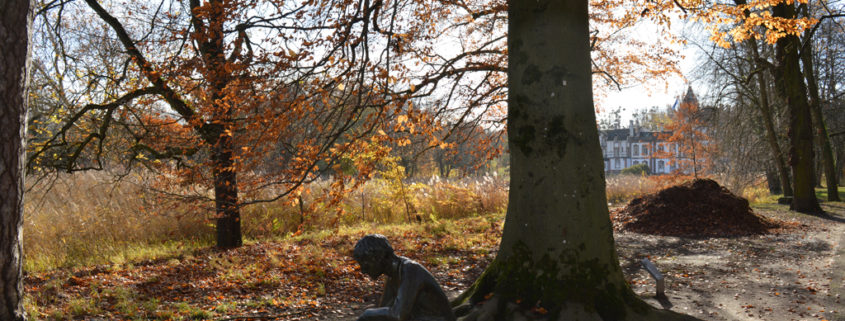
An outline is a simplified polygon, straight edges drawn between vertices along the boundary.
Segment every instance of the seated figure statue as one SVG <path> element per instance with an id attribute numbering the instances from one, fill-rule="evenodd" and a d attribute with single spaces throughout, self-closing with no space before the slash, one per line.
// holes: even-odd
<path id="1" fill-rule="evenodd" d="M 360 266 L 362 272 L 376 281 L 382 273 L 388 277 L 385 283 L 384 292 L 377 307 L 368 309 L 358 318 L 359 321 L 374 320 L 429 321 L 452 321 L 456 320 L 447 297 L 431 273 L 420 264 L 405 257 L 397 256 L 384 235 L 372 234 L 364 237 L 355 244 L 353 256 Z"/>

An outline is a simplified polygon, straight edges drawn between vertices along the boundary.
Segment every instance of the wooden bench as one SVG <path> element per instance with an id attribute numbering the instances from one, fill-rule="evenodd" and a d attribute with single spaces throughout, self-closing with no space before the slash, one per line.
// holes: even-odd
<path id="1" fill-rule="evenodd" d="M 642 265 L 655 280 L 656 282 L 656 297 L 665 297 L 665 282 L 664 277 L 653 263 L 646 258 L 644 258 L 641 262 Z"/>

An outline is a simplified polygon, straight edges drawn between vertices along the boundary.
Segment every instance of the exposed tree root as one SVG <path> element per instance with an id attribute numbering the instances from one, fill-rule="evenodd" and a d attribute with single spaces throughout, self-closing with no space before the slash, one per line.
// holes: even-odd
<path id="1" fill-rule="evenodd" d="M 581 302 L 576 298 L 562 302 L 535 304 L 505 298 L 508 297 L 497 293 L 498 264 L 494 262 L 474 283 L 471 287 L 452 302 L 458 321 L 506 321 L 536 320 L 540 321 L 573 320 L 597 320 L 601 321 L 618 320 L 700 320 L 694 317 L 652 307 L 640 299 L 628 288 L 623 290 L 615 304 L 602 304 L 598 302 Z"/>

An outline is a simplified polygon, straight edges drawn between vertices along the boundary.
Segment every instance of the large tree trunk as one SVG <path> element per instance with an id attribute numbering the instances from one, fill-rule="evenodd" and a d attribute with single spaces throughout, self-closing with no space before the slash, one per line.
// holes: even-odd
<path id="1" fill-rule="evenodd" d="M 810 107 L 807 100 L 807 92 L 799 65 L 799 58 L 798 53 L 801 43 L 797 36 L 788 34 L 777 41 L 776 46 L 776 57 L 778 64 L 776 68 L 776 82 L 778 90 L 786 102 L 789 113 L 789 130 L 788 135 L 790 139 L 789 153 L 790 157 L 789 162 L 792 170 L 793 180 L 793 197 L 791 209 L 803 213 L 818 213 L 822 212 L 815 194 L 814 185 L 814 147 Z M 794 19 L 796 15 L 794 4 L 781 3 L 773 8 L 773 16 L 789 19 Z"/>
<path id="2" fill-rule="evenodd" d="M 463 320 L 510 320 L 520 318 L 558 320 L 622 320 L 654 317 L 654 311 L 634 294 L 625 282 L 618 262 L 606 202 L 604 172 L 592 100 L 587 5 L 587 0 L 509 1 L 508 52 L 509 56 L 508 77 L 509 92 L 508 131 L 511 169 L 508 211 L 498 256 L 476 283 L 458 300 L 467 301 L 475 308 Z M 530 308 L 539 305 L 550 312 L 543 316 L 531 314 Z"/>
<path id="3" fill-rule="evenodd" d="M 802 60 L 804 76 L 806 80 L 810 96 L 810 104 L 811 113 L 817 137 L 821 146 L 822 165 L 826 181 L 828 196 L 827 201 L 840 201 L 838 190 L 836 167 L 829 137 L 821 108 L 821 101 L 818 87 L 813 67 L 813 58 L 812 54 L 813 50 L 812 42 L 809 38 L 811 34 L 809 30 L 805 34 L 808 38 L 804 40 L 807 44 L 806 48 L 799 53 Z"/>
<path id="4" fill-rule="evenodd" d="M 26 89 L 28 82 L 29 44 L 32 16 L 32 5 L 30 0 L 0 0 L 0 158 L 0 215 L 0 320 L 25 320 L 25 314 L 22 303 L 22 225 L 24 190 L 25 145 L 27 98 Z"/>

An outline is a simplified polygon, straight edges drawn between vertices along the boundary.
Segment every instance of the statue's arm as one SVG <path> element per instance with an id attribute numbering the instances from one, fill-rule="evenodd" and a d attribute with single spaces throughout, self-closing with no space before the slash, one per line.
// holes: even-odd
<path id="1" fill-rule="evenodd" d="M 358 317 L 357 321 L 395 321 L 400 319 L 391 316 L 389 311 L 391 307 L 381 307 L 379 308 L 373 308 L 365 310 L 363 314 Z"/>
<path id="2" fill-rule="evenodd" d="M 396 289 L 397 287 L 393 283 L 391 279 L 385 282 L 384 290 L 379 302 L 378 307 L 389 307 L 392 303 L 397 294 Z"/>
<path id="3" fill-rule="evenodd" d="M 409 320 L 411 315 L 416 298 L 423 285 L 423 270 L 420 270 L 418 266 L 409 265 L 405 265 L 403 276 L 393 304 L 389 306 L 371 309 L 367 309 L 358 319 L 358 321 L 394 320 L 401 321 Z M 387 291 L 384 297 L 386 297 Z"/>

